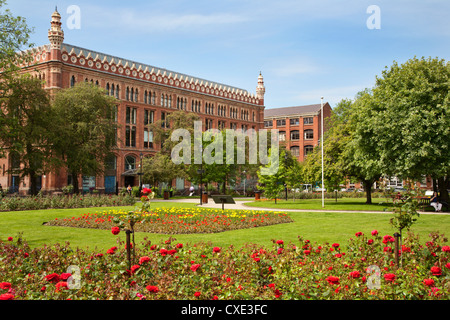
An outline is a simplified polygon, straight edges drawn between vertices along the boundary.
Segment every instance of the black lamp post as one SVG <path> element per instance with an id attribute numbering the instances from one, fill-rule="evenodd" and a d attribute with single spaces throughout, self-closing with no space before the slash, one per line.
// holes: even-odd
<path id="1" fill-rule="evenodd" d="M 202 170 L 202 165 L 201 163 L 201 168 L 197 170 L 197 173 L 200 174 L 200 180 L 199 184 L 200 194 L 200 205 L 202 205 L 202 176 L 204 172 L 203 168 Z"/>
<path id="2" fill-rule="evenodd" d="M 142 162 L 143 158 L 143 153 L 140 153 L 140 164 L 139 181 L 139 194 L 141 194 L 142 188 L 142 174 L 143 176 L 142 170 L 143 166 Z"/>

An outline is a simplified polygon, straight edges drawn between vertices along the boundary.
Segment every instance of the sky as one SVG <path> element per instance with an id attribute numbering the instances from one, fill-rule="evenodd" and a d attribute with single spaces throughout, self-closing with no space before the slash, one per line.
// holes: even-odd
<path id="1" fill-rule="evenodd" d="M 8 0 L 6 7 L 16 16 L 22 16 L 34 30 L 29 41 L 39 46 L 49 43 L 47 36 L 51 18 L 56 6 L 62 17 L 62 26 L 65 36 L 65 43 L 208 80 L 244 89 L 255 94 L 259 72 L 263 75 L 266 89 L 264 106 L 271 108 L 316 104 L 321 102 L 321 97 L 333 107 L 343 99 L 353 99 L 358 92 L 374 86 L 377 77 L 395 61 L 401 64 L 414 57 L 437 58 L 449 61 L 450 49 L 450 0 L 392 0 L 388 1 L 364 0 L 203 0 L 136 0 L 130 1 L 100 0 Z"/>

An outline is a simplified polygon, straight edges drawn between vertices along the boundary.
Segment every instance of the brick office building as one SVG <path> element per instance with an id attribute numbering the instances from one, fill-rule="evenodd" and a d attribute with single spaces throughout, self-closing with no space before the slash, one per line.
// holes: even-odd
<path id="1" fill-rule="evenodd" d="M 117 121 L 120 126 L 118 133 L 118 145 L 114 152 L 114 157 L 108 160 L 108 169 L 102 177 L 77 177 L 84 191 L 94 188 L 100 191 L 113 192 L 119 187 L 139 184 L 137 172 L 141 156 L 150 156 L 159 150 L 160 146 L 153 142 L 153 137 L 148 128 L 148 124 L 166 118 L 168 114 L 177 110 L 183 110 L 197 114 L 203 123 L 203 128 L 234 129 L 263 129 L 265 89 L 262 74 L 259 75 L 255 94 L 242 89 L 141 63 L 94 51 L 65 43 L 60 14 L 56 10 L 51 17 L 51 27 L 48 31 L 49 44 L 29 50 L 32 55 L 33 63 L 23 66 L 22 70 L 42 79 L 44 88 L 52 93 L 60 89 L 68 88 L 82 81 L 91 82 L 105 89 L 106 93 L 118 99 Z M 27 179 L 23 180 L 7 171 L 17 163 L 9 154 L 6 159 L 0 159 L 0 182 L 2 186 L 14 192 L 27 193 L 29 186 Z M 72 177 L 68 176 L 64 169 L 59 172 L 48 173 L 38 178 L 41 190 L 49 192 L 57 191 L 71 182 Z M 186 182 L 177 179 L 177 188 L 184 187 Z"/>
<path id="2" fill-rule="evenodd" d="M 303 161 L 305 157 L 308 153 L 312 152 L 313 148 L 319 144 L 321 133 L 321 104 L 277 108 L 265 109 L 264 114 L 264 127 L 267 129 L 278 129 L 280 144 L 284 144 L 287 150 L 290 150 L 293 156 L 297 157 L 299 161 Z M 323 108 L 323 113 L 324 123 L 331 115 L 331 108 L 328 103 L 324 103 Z"/>

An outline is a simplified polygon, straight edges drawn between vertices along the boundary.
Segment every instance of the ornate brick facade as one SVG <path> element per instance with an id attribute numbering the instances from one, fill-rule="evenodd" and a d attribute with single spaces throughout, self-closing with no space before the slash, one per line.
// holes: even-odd
<path id="1" fill-rule="evenodd" d="M 91 82 L 105 89 L 106 93 L 117 98 L 118 102 L 117 120 L 120 126 L 118 133 L 118 146 L 114 151 L 115 159 L 111 159 L 111 167 L 104 177 L 79 177 L 80 185 L 109 192 L 129 184 L 138 185 L 139 181 L 135 173 L 141 156 L 149 156 L 158 151 L 160 146 L 152 141 L 152 135 L 147 129 L 147 124 L 165 118 L 167 114 L 179 110 L 196 113 L 202 121 L 205 129 L 213 128 L 252 129 L 258 130 L 263 128 L 264 114 L 264 96 L 265 90 L 262 75 L 259 76 L 255 95 L 242 89 L 141 63 L 71 45 L 64 42 L 64 33 L 61 27 L 61 15 L 56 11 L 52 14 L 51 27 L 47 33 L 50 43 L 30 50 L 34 62 L 22 68 L 23 72 L 27 72 L 43 80 L 45 88 L 52 93 L 56 90 L 70 87 L 79 82 L 86 81 Z M 27 193 L 29 186 L 27 179 L 18 183 L 18 178 L 6 172 L 12 162 L 9 158 L 0 160 L 1 175 L 0 182 L 3 186 L 22 193 Z M 64 169 L 40 177 L 42 190 L 50 192 L 59 190 L 71 181 Z"/>

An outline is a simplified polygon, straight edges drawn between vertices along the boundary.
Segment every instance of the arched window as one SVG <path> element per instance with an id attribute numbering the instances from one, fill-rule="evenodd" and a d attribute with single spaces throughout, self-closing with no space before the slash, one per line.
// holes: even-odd
<path id="1" fill-rule="evenodd" d="M 135 91 L 134 102 L 138 102 L 138 90 L 136 87 Z"/>
<path id="2" fill-rule="evenodd" d="M 74 87 L 75 83 L 75 76 L 73 76 L 71 77 L 70 86 L 73 87 Z"/>
<path id="3" fill-rule="evenodd" d="M 119 99 L 119 85 L 116 85 L 116 98 Z"/>
<path id="4" fill-rule="evenodd" d="M 311 145 L 308 145 L 304 146 L 304 156 L 306 156 L 311 153 L 313 152 L 314 147 Z"/>
<path id="5" fill-rule="evenodd" d="M 314 137 L 313 130 L 311 129 L 306 129 L 308 130 L 304 130 L 304 139 L 307 140 L 312 140 Z"/>
<path id="6" fill-rule="evenodd" d="M 126 89 L 126 100 L 129 101 L 129 97 L 130 91 L 128 86 Z"/>
<path id="7" fill-rule="evenodd" d="M 292 156 L 298 157 L 300 155 L 299 146 L 292 146 L 290 149 Z"/>
<path id="8" fill-rule="evenodd" d="M 300 139 L 299 132 L 298 130 L 292 130 L 290 133 L 290 140 L 298 140 Z"/>
<path id="9" fill-rule="evenodd" d="M 136 169 L 136 158 L 134 156 L 130 155 L 129 155 L 125 157 L 125 171 L 130 170 Z"/>
<path id="10" fill-rule="evenodd" d="M 114 96 L 114 91 L 115 87 L 114 84 L 112 84 L 111 89 L 111 96 L 115 97 Z"/>
<path id="11" fill-rule="evenodd" d="M 110 86 L 108 82 L 106 85 L 106 94 L 109 95 L 110 90 Z"/>

